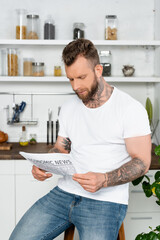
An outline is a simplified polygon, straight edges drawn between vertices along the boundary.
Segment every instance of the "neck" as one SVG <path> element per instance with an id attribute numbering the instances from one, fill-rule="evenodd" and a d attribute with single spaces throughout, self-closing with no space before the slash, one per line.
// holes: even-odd
<path id="1" fill-rule="evenodd" d="M 99 107 L 105 103 L 110 97 L 113 91 L 113 87 L 110 86 L 110 85 L 105 82 L 104 78 L 100 77 L 98 80 L 98 87 L 96 93 L 86 102 L 83 103 L 89 108 L 95 108 Z"/>

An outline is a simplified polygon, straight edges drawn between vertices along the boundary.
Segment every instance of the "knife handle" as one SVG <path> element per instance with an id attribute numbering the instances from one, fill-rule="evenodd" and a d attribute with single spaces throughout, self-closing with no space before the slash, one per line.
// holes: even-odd
<path id="1" fill-rule="evenodd" d="M 47 121 L 47 145 L 49 145 L 49 121 Z"/>
<path id="2" fill-rule="evenodd" d="M 53 146 L 53 129 L 54 131 L 53 121 L 51 121 L 51 143 Z"/>

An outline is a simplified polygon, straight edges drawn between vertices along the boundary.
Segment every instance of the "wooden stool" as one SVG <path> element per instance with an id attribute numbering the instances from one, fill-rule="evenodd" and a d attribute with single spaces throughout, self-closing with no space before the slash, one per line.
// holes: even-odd
<path id="1" fill-rule="evenodd" d="M 64 240 L 73 240 L 74 238 L 74 234 L 75 226 L 74 225 L 72 226 L 66 230 L 64 236 Z M 118 236 L 117 240 L 125 240 L 125 239 L 124 224 L 122 223 L 121 227 L 120 227 Z"/>

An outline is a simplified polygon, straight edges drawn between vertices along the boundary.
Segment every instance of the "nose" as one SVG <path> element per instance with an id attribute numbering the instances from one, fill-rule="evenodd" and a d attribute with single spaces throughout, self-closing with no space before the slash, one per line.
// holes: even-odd
<path id="1" fill-rule="evenodd" d="M 72 83 L 72 87 L 74 91 L 77 91 L 80 87 L 80 83 L 78 79 L 74 79 L 74 81 Z"/>

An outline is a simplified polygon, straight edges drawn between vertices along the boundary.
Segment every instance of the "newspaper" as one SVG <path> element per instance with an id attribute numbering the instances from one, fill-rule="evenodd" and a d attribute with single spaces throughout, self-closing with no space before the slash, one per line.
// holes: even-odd
<path id="1" fill-rule="evenodd" d="M 53 173 L 59 175 L 72 175 L 77 172 L 76 171 L 70 159 L 70 154 L 53 153 L 39 154 L 35 153 L 19 152 L 20 156 L 21 155 L 30 162 L 34 165 L 41 169 L 45 170 L 45 171 Z"/>

